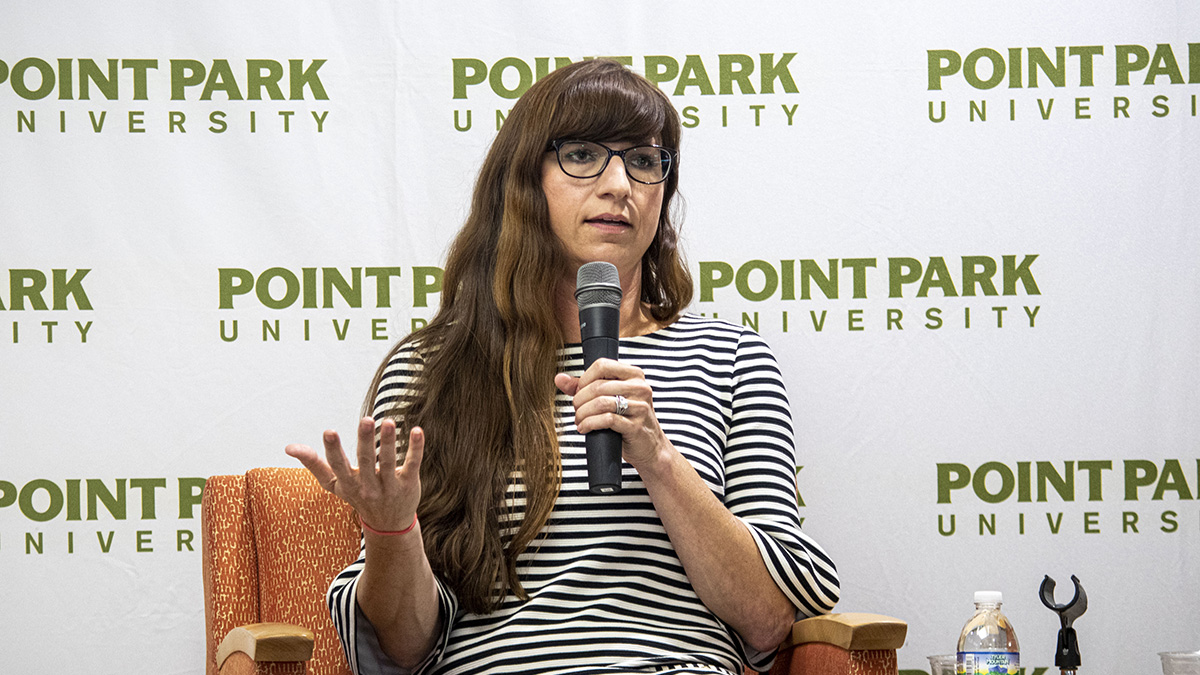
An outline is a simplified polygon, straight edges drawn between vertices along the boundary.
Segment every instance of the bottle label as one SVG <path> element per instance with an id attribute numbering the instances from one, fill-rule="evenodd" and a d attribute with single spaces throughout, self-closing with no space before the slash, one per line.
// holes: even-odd
<path id="1" fill-rule="evenodd" d="M 1019 671 L 1019 655 L 1015 652 L 957 652 L 957 675 L 1017 675 Z"/>

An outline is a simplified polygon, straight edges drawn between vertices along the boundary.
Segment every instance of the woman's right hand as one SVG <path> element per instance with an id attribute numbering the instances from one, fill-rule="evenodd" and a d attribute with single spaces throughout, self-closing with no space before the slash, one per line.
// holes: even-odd
<path id="1" fill-rule="evenodd" d="M 424 435 L 421 427 L 414 427 L 410 432 L 408 448 L 403 466 L 398 466 L 395 421 L 386 418 L 381 424 L 378 454 L 376 458 L 375 421 L 368 416 L 359 421 L 357 433 L 357 468 L 351 466 L 336 432 L 328 429 L 323 433 L 324 459 L 311 447 L 301 444 L 290 444 L 284 449 L 287 454 L 299 460 L 324 488 L 350 504 L 368 527 L 381 531 L 402 531 L 413 523 L 422 492 L 419 474 L 424 448 Z"/>
<path id="2" fill-rule="evenodd" d="M 287 445 L 285 451 L 304 465 L 323 487 L 351 505 L 369 528 L 383 532 L 401 532 L 413 525 L 421 494 L 419 473 L 425 442 L 423 430 L 416 426 L 410 431 L 408 449 L 403 465 L 398 467 L 395 421 L 388 419 L 380 424 L 378 454 L 374 419 L 367 417 L 359 421 L 357 432 L 357 469 L 351 466 L 336 432 L 328 430 L 323 433 L 324 459 L 313 448 L 300 444 Z M 364 528 L 366 544 L 372 554 L 364 563 L 356 588 L 355 599 L 365 618 L 374 628 L 384 652 L 402 668 L 415 668 L 433 650 L 439 631 L 440 604 L 437 584 L 424 550 L 419 525 L 412 532 L 403 536 L 379 536 Z"/>

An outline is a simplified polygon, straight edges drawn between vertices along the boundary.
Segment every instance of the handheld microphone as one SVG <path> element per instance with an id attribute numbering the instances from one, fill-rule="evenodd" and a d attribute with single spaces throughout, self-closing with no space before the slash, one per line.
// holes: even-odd
<path id="1" fill-rule="evenodd" d="M 578 306 L 585 370 L 600 358 L 618 359 L 619 309 L 622 295 L 618 271 L 613 264 L 605 262 L 592 262 L 582 265 L 578 270 L 575 296 Z M 585 435 L 585 442 L 589 488 L 593 494 L 614 494 L 621 490 L 621 457 L 622 436 L 609 428 L 590 432 Z"/>

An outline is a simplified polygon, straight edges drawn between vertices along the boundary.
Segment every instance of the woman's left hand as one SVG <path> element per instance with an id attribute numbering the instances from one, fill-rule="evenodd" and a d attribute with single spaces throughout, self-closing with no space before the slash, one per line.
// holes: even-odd
<path id="1" fill-rule="evenodd" d="M 636 469 L 664 458 L 672 446 L 661 429 L 654 410 L 652 391 L 641 369 L 609 359 L 597 359 L 579 379 L 563 373 L 556 375 L 555 383 L 560 391 L 573 397 L 577 429 L 582 434 L 601 429 L 610 429 L 622 435 L 622 457 Z M 618 414 L 620 397 L 624 399 L 626 408 L 622 414 Z"/>
<path id="2" fill-rule="evenodd" d="M 559 390 L 572 397 L 579 433 L 609 428 L 621 434 L 623 457 L 637 470 L 649 497 L 698 597 L 719 617 L 734 628 L 754 648 L 764 652 L 775 648 L 792 625 L 796 609 L 772 579 L 748 527 L 732 515 L 687 459 L 678 452 L 662 431 L 653 407 L 651 389 L 641 369 L 609 359 L 598 359 L 579 379 L 560 373 L 554 379 Z M 619 395 L 628 401 L 624 416 L 617 413 Z"/>

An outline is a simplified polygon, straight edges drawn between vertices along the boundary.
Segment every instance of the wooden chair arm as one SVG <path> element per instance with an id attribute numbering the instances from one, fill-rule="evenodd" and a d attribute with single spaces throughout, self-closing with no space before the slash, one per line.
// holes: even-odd
<path id="1" fill-rule="evenodd" d="M 258 623 L 232 628 L 220 644 L 216 653 L 216 664 L 219 671 L 229 657 L 238 652 L 243 653 L 255 662 L 274 662 L 307 661 L 312 657 L 314 645 L 314 632 L 304 627 L 283 623 Z"/>
<path id="2" fill-rule="evenodd" d="M 908 627 L 904 621 L 883 615 L 864 613 L 837 613 L 804 619 L 795 623 L 790 634 L 781 645 L 781 649 L 788 649 L 805 643 L 820 642 L 832 644 L 848 651 L 899 649 L 904 643 Z"/>
<path id="3" fill-rule="evenodd" d="M 903 645 L 907 631 L 907 624 L 901 620 L 881 615 L 861 613 L 839 613 L 809 618 L 796 622 L 787 638 L 783 641 L 769 675 L 897 675 L 897 649 Z"/>

